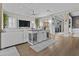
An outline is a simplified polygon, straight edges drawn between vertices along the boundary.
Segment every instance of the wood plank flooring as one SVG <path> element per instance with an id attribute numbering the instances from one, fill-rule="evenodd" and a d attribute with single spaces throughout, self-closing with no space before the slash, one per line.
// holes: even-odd
<path id="1" fill-rule="evenodd" d="M 73 36 L 66 37 L 60 36 L 56 36 L 55 39 L 57 42 L 53 45 L 50 46 L 42 51 L 37 53 L 38 52 L 36 52 L 30 48 L 28 43 L 23 44 L 19 45 L 16 46 L 16 47 L 18 50 L 21 56 L 79 56 L 79 37 L 71 37 Z"/>

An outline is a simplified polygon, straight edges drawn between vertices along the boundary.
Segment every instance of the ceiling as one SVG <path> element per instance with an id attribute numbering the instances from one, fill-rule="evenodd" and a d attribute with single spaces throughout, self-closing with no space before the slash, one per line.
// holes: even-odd
<path id="1" fill-rule="evenodd" d="M 10 12 L 22 15 L 31 16 L 34 14 L 35 15 L 41 17 L 39 16 L 43 16 L 56 13 L 59 12 L 69 10 L 76 10 L 74 9 L 79 10 L 79 4 L 77 3 L 69 3 L 71 4 L 65 3 L 4 3 L 3 5 L 3 9 Z"/>

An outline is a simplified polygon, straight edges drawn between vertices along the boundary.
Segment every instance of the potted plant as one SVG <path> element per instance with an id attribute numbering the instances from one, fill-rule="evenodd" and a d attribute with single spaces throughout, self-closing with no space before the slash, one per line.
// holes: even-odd
<path id="1" fill-rule="evenodd" d="M 8 15 L 4 13 L 3 16 L 3 27 L 5 28 L 8 24 Z"/>

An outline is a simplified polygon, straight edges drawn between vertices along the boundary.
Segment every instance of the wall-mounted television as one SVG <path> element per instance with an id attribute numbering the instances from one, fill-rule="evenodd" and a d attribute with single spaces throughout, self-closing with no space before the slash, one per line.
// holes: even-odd
<path id="1" fill-rule="evenodd" d="M 30 21 L 23 20 L 19 20 L 19 27 L 30 27 Z"/>

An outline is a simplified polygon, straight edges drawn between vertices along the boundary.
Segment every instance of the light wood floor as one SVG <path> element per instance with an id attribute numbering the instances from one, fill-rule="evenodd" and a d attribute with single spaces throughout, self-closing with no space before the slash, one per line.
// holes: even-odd
<path id="1" fill-rule="evenodd" d="M 28 43 L 23 44 L 19 45 L 16 46 L 16 47 L 18 50 L 21 56 L 79 56 L 79 38 L 77 37 L 70 37 L 72 36 L 68 37 L 59 36 L 55 37 L 56 42 L 57 41 L 54 45 L 52 45 L 42 51 L 37 53 L 38 52 L 36 52 L 30 48 Z"/>

